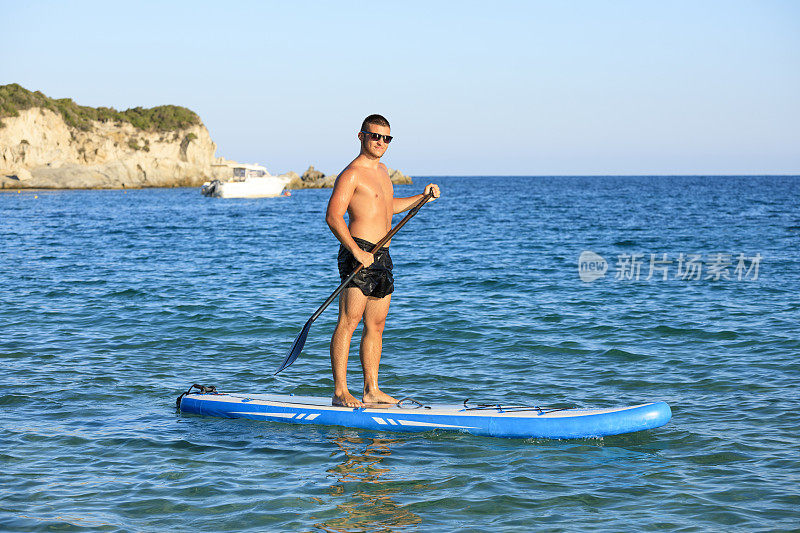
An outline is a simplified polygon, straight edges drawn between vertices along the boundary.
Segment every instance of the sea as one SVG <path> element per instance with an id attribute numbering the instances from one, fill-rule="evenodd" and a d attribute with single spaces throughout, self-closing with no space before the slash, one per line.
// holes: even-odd
<path id="1" fill-rule="evenodd" d="M 443 196 L 422 208 L 394 238 L 395 289 L 384 337 L 379 383 L 386 392 L 427 402 L 517 403 L 559 407 L 613 407 L 665 400 L 674 416 L 664 427 L 632 434 L 572 440 L 504 439 L 434 431 L 414 434 L 212 418 L 177 412 L 175 399 L 193 383 L 215 385 L 220 391 L 328 396 L 332 391 L 328 346 L 337 315 L 334 304 L 314 324 L 302 355 L 287 371 L 273 375 L 304 323 L 338 285 L 337 242 L 323 220 L 331 189 L 294 191 L 290 197 L 263 199 L 211 199 L 192 189 L 3 191 L 0 203 L 0 531 L 608 531 L 799 531 L 800 523 L 800 176 L 679 176 L 485 177 L 414 177 L 414 184 L 394 187 L 397 197 L 418 194 L 429 181 L 440 185 Z M 357 393 L 362 387 L 357 339 L 350 350 L 349 384 Z"/>

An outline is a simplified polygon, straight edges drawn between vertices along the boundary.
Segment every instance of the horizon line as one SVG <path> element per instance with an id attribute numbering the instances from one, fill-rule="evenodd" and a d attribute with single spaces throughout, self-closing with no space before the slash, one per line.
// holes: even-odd
<path id="1" fill-rule="evenodd" d="M 409 174 L 409 177 L 434 177 L 438 178 L 443 177 L 705 177 L 703 176 L 712 177 L 800 177 L 800 173 L 774 174 L 768 173 L 764 174 L 760 173 L 740 174 L 717 173 L 659 174 L 646 174 L 637 173 L 633 174 L 490 174 Z"/>

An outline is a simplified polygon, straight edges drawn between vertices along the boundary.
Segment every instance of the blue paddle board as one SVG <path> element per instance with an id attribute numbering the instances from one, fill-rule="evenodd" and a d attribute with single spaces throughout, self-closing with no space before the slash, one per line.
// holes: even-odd
<path id="1" fill-rule="evenodd" d="M 299 424 L 311 424 L 396 432 L 455 431 L 488 437 L 565 439 L 599 437 L 629 433 L 657 428 L 667 423 L 671 417 L 671 409 L 664 401 L 625 407 L 594 409 L 552 409 L 524 406 L 481 405 L 459 404 L 422 405 L 412 400 L 401 401 L 399 405 L 374 405 L 358 408 L 332 406 L 330 398 L 287 395 L 259 394 L 234 394 L 207 392 L 192 393 L 191 389 L 177 400 L 181 412 L 219 417 Z"/>

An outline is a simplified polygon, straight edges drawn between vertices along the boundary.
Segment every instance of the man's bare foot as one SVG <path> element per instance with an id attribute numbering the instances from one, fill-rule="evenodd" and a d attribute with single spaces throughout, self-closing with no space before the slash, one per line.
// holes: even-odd
<path id="1" fill-rule="evenodd" d="M 391 396 L 385 393 L 379 389 L 376 388 L 368 392 L 365 391 L 363 398 L 364 403 L 381 404 L 395 404 L 399 401 Z"/>
<path id="2" fill-rule="evenodd" d="M 346 391 L 342 394 L 334 394 L 332 397 L 332 406 L 339 406 L 352 407 L 354 408 L 363 407 L 363 403 L 353 396 L 349 391 Z"/>

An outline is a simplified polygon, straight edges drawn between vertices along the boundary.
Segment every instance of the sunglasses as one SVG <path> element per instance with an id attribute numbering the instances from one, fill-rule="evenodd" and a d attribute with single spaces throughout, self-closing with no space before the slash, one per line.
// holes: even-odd
<path id="1" fill-rule="evenodd" d="M 369 136 L 371 140 L 376 141 L 380 140 L 382 137 L 386 144 L 388 144 L 392 141 L 393 137 L 388 135 L 382 135 L 380 134 L 362 130 L 361 133 L 363 133 Z"/>

